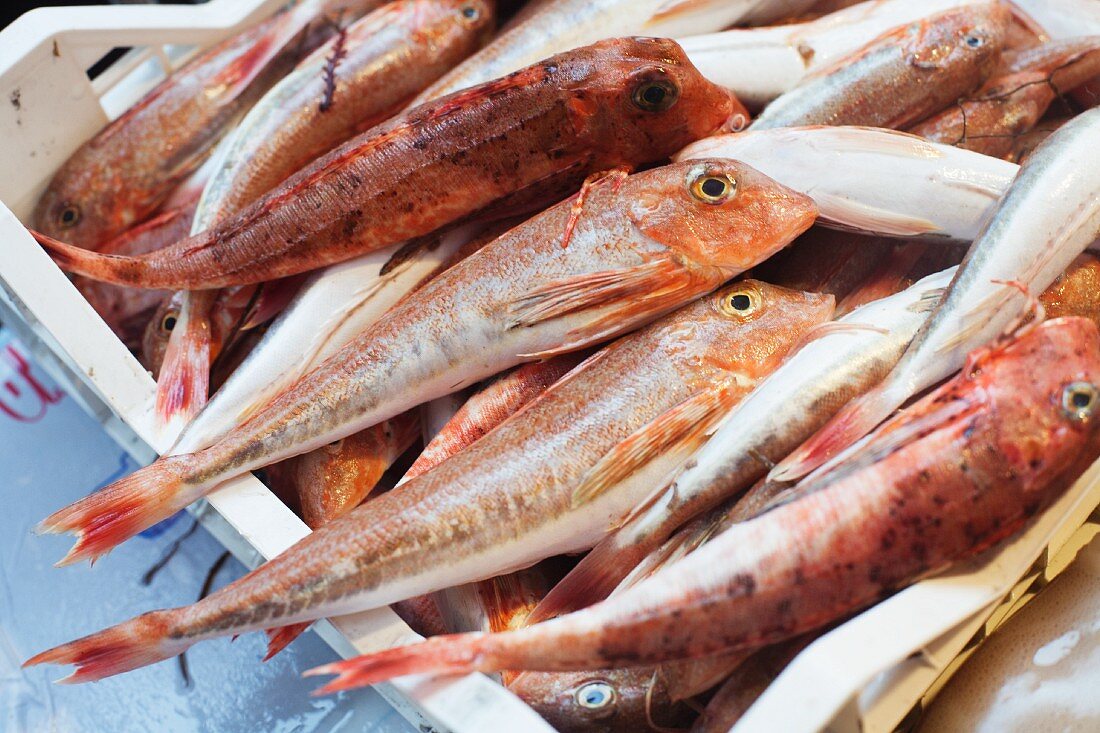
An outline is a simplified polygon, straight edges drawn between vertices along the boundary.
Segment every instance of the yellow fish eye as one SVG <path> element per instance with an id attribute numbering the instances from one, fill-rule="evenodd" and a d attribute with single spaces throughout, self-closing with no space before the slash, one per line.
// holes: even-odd
<path id="1" fill-rule="evenodd" d="M 679 98 L 679 88 L 668 78 L 647 78 L 640 82 L 635 88 L 632 95 L 632 102 L 640 109 L 650 112 L 663 112 L 674 106 Z"/>
<path id="2" fill-rule="evenodd" d="M 60 226 L 67 229 L 76 225 L 81 220 L 81 210 L 76 204 L 67 204 L 60 212 L 58 218 L 58 222 Z"/>
<path id="3" fill-rule="evenodd" d="M 693 197 L 702 202 L 714 205 L 722 204 L 732 198 L 737 189 L 736 180 L 726 174 L 716 174 L 704 173 L 690 182 L 690 191 Z"/>
<path id="4" fill-rule="evenodd" d="M 719 296 L 718 305 L 723 312 L 729 315 L 741 318 L 745 318 L 754 314 L 760 308 L 760 298 L 758 293 L 749 289 L 736 289 L 726 292 Z"/>
<path id="5" fill-rule="evenodd" d="M 178 322 L 178 312 L 174 310 L 165 314 L 161 322 L 161 329 L 165 332 L 172 333 Z"/>
<path id="6" fill-rule="evenodd" d="M 1078 421 L 1088 420 L 1095 408 L 1100 394 L 1097 387 L 1087 382 L 1074 382 L 1065 386 L 1062 393 L 1062 408 L 1071 419 Z"/>

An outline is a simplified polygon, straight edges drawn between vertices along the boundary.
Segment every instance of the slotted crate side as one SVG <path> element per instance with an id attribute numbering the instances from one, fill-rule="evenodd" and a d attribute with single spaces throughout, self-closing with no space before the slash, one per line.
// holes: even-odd
<path id="1" fill-rule="evenodd" d="M 27 217 L 56 167 L 109 119 L 122 111 L 163 77 L 165 61 L 178 66 L 187 56 L 187 46 L 207 46 L 282 5 L 278 0 L 218 0 L 199 7 L 50 8 L 31 12 L 0 33 L 0 90 L 6 103 L 0 107 L 0 157 L 6 168 L 0 187 L 0 306 L 36 355 L 138 460 L 147 461 L 168 446 L 155 430 L 152 409 L 156 384 L 25 230 L 16 216 Z M 379 686 L 379 691 L 415 725 L 433 725 L 456 733 L 529 731 L 550 733 L 553 729 L 515 697 L 483 675 L 444 679 L 410 678 Z M 205 526 L 250 568 L 284 550 L 308 532 L 304 524 L 250 474 L 228 484 L 192 509 Z M 318 632 L 343 656 L 390 647 L 419 638 L 388 608 L 319 623 Z M 144 46 L 123 57 L 124 71 L 106 74 L 92 83 L 85 70 L 114 46 Z"/>

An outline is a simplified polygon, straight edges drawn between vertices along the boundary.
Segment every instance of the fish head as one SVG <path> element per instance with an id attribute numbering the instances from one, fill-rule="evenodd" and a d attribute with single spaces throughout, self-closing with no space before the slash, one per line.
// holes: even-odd
<path id="1" fill-rule="evenodd" d="M 1077 316 L 1087 318 L 1100 326 L 1100 259 L 1091 254 L 1086 253 L 1077 257 L 1073 263 L 1039 298 L 1049 319 L 1067 316 Z"/>
<path id="2" fill-rule="evenodd" d="M 523 672 L 508 685 L 509 689 L 537 712 L 554 728 L 579 733 L 630 733 L 650 729 L 647 718 L 658 725 L 673 727 L 685 725 L 690 718 L 690 709 L 672 702 L 651 667 L 610 670 L 554 673 Z"/>
<path id="3" fill-rule="evenodd" d="M 496 28 L 495 5 L 488 0 L 415 0 L 419 17 L 431 19 L 432 24 L 425 29 L 439 37 L 432 38 L 437 43 L 448 40 L 463 41 L 472 41 L 467 53 L 473 52 L 490 40 Z"/>
<path id="4" fill-rule="evenodd" d="M 163 363 L 172 332 L 179 322 L 183 296 L 183 292 L 178 292 L 165 299 L 157 309 L 146 326 L 142 341 L 142 364 L 155 375 L 159 373 Z"/>
<path id="5" fill-rule="evenodd" d="M 998 2 L 979 5 L 968 5 L 943 12 L 918 21 L 905 29 L 902 51 L 911 64 L 920 68 L 949 70 L 953 73 L 972 75 L 975 88 L 993 73 L 1001 59 L 1012 17 L 1007 5 Z"/>
<path id="6" fill-rule="evenodd" d="M 559 78 L 566 78 L 567 107 L 575 132 L 590 143 L 596 157 L 592 164 L 595 170 L 638 166 L 666 159 L 689 143 L 718 131 L 727 121 L 740 114 L 746 122 L 749 114 L 731 93 L 704 78 L 677 43 L 668 39 L 636 37 L 605 40 L 556 57 L 573 69 Z"/>
<path id="7" fill-rule="evenodd" d="M 50 236 L 86 249 L 96 249 L 138 222 L 148 211 L 135 211 L 124 205 L 107 205 L 113 201 L 121 201 L 115 194 L 120 186 L 108 167 L 86 152 L 86 148 L 79 151 L 59 170 L 38 202 L 32 216 L 34 229 Z M 112 192 L 112 197 L 102 194 L 108 191 Z"/>
<path id="8" fill-rule="evenodd" d="M 974 389 L 985 393 L 996 414 L 1002 459 L 1013 473 L 1024 480 L 1024 485 L 1047 485 L 1063 476 L 1073 478 L 1100 454 L 1100 330 L 1092 320 L 1078 317 L 1065 317 L 1046 321 L 1033 327 L 1026 327 L 1021 334 L 1004 343 L 974 352 L 968 359 L 960 378 L 962 390 Z"/>
<path id="9" fill-rule="evenodd" d="M 732 276 L 764 261 L 791 242 L 812 225 L 819 212 L 812 198 L 781 184 L 746 164 L 726 159 L 702 159 L 677 163 L 633 176 L 628 183 L 630 190 L 624 192 L 631 204 L 631 219 L 640 232 L 696 264 L 724 268 Z"/>

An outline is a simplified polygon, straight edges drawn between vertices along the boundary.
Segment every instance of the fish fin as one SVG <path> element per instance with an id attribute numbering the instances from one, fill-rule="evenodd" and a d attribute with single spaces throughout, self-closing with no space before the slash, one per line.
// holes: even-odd
<path id="1" fill-rule="evenodd" d="M 22 664 L 24 668 L 46 663 L 76 665 L 76 670 L 69 676 L 56 682 L 62 684 L 72 684 L 93 681 L 139 668 L 180 654 L 190 646 L 191 642 L 184 640 L 173 640 L 167 635 L 173 611 L 154 611 L 109 628 L 37 654 Z"/>
<path id="2" fill-rule="evenodd" d="M 84 559 L 95 560 L 118 544 L 170 516 L 191 501 L 181 499 L 184 486 L 180 476 L 181 456 L 164 458 L 89 495 L 47 517 L 36 528 L 37 534 L 71 532 L 78 537 L 77 543 L 57 565 L 62 566 L 69 565 Z"/>
<path id="3" fill-rule="evenodd" d="M 417 644 L 393 648 L 351 659 L 320 666 L 306 671 L 305 676 L 332 674 L 339 676 L 314 692 L 315 696 L 378 683 L 397 677 L 418 673 L 453 674 L 467 673 L 481 670 L 481 657 L 479 646 L 485 635 L 476 633 L 433 637 Z"/>
<path id="4" fill-rule="evenodd" d="M 176 420 L 186 424 L 206 405 L 209 394 L 212 353 L 210 316 L 218 291 L 194 291 L 185 293 L 176 326 L 171 332 L 157 381 L 155 413 L 162 427 Z"/>
<path id="5" fill-rule="evenodd" d="M 891 211 L 821 191 L 814 191 L 813 198 L 822 211 L 820 221 L 824 225 L 866 233 L 897 237 L 918 236 L 941 233 L 942 229 L 932 221 Z"/>
<path id="6" fill-rule="evenodd" d="M 767 477 L 769 481 L 789 482 L 798 479 L 824 463 L 871 431 L 898 406 L 892 396 L 880 385 L 850 402 L 827 423 L 773 468 Z"/>
<path id="7" fill-rule="evenodd" d="M 815 341 L 822 338 L 832 335 L 850 333 L 861 333 L 870 332 L 885 335 L 889 333 L 888 329 L 864 323 L 841 321 L 830 321 L 816 325 L 808 330 L 790 350 L 788 358 Z"/>
<path id="8" fill-rule="evenodd" d="M 938 307 L 947 291 L 947 287 L 940 287 L 931 289 L 922 293 L 919 299 L 907 307 L 908 311 L 916 313 L 922 313 L 934 311 L 936 307 Z"/>
<path id="9" fill-rule="evenodd" d="M 307 273 L 302 273 L 262 284 L 259 293 L 252 303 L 248 311 L 241 321 L 240 330 L 250 330 L 267 322 L 280 314 L 293 299 L 307 278 Z"/>
<path id="10" fill-rule="evenodd" d="M 636 431 L 606 452 L 587 473 L 571 495 L 573 508 L 594 500 L 660 455 L 672 449 L 698 445 L 704 441 L 708 431 L 717 420 L 726 414 L 744 393 L 735 377 L 714 388 L 698 393 L 670 409 Z"/>
<path id="11" fill-rule="evenodd" d="M 309 621 L 265 630 L 268 641 L 266 653 L 262 661 L 266 662 L 278 654 L 310 627 L 313 621 Z"/>
<path id="12" fill-rule="evenodd" d="M 576 194 L 572 203 L 562 242 L 562 249 L 567 248 L 576 226 L 583 212 L 585 203 L 591 190 L 599 185 L 608 183 L 618 190 L 629 174 L 629 169 L 625 168 L 599 172 L 589 175 L 582 184 L 580 191 Z"/>
<path id="13" fill-rule="evenodd" d="M 663 663 L 659 667 L 659 673 L 665 682 L 668 694 L 672 702 L 679 702 L 701 694 L 717 685 L 731 675 L 735 669 L 757 650 L 751 647 L 716 654 L 700 658 L 675 660 Z"/>
<path id="14" fill-rule="evenodd" d="M 60 268 L 67 272 L 82 275 L 101 282 L 138 287 L 142 287 L 139 281 L 141 273 L 145 270 L 145 260 L 141 258 L 93 252 L 58 240 L 34 230 L 29 230 L 32 235 Z"/>
<path id="15" fill-rule="evenodd" d="M 651 314 L 656 316 L 704 292 L 725 277 L 718 268 L 698 267 L 685 264 L 666 255 L 635 266 L 595 272 L 548 283 L 525 294 L 512 303 L 509 328 L 528 327 L 560 317 L 602 307 L 611 307 L 610 311 L 569 332 L 566 337 L 566 344 L 556 349 L 523 356 L 545 358 L 577 349 L 618 332 L 623 323 Z"/>

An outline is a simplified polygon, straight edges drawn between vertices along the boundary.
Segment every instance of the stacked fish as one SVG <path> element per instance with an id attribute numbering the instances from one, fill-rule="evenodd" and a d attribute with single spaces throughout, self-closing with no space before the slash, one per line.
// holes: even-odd
<path id="1" fill-rule="evenodd" d="M 157 461 L 43 520 L 41 532 L 72 532 L 78 540 L 61 564 L 93 559 L 247 471 L 257 471 L 315 530 L 281 555 L 192 606 L 152 612 L 37 655 L 26 663 L 76 664 L 71 682 L 95 680 L 170 658 L 201 640 L 266 630 L 273 655 L 317 619 L 390 605 L 429 640 L 314 670 L 338 675 L 327 692 L 415 673 L 493 673 L 561 730 L 728 729 L 786 663 L 820 632 L 899 589 L 1013 536 L 1100 456 L 1100 261 L 1085 253 L 1100 231 L 1100 0 L 785 2 L 774 0 L 530 0 L 496 34 L 489 0 L 306 0 L 196 57 L 75 153 L 56 174 L 34 214 L 34 235 L 111 325 L 159 371 L 157 412 L 176 444 Z"/>

